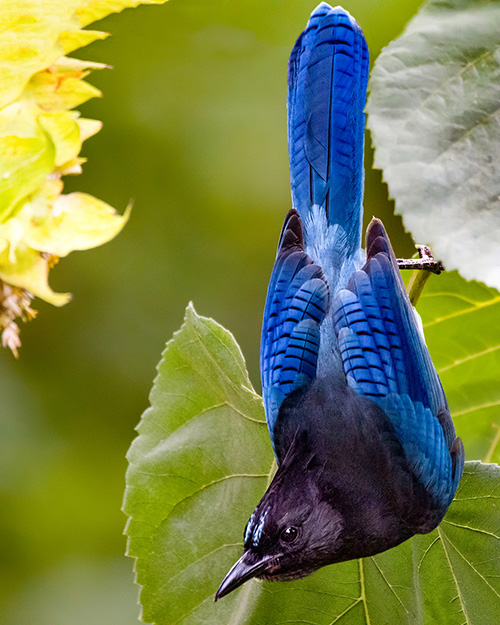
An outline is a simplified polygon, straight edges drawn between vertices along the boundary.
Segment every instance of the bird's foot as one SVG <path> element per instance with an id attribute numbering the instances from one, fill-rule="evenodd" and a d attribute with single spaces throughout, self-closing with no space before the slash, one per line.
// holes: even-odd
<path id="1" fill-rule="evenodd" d="M 417 246 L 419 258 L 415 259 L 397 259 L 399 269 L 422 270 L 428 271 L 439 275 L 444 269 L 442 262 L 434 259 L 428 246 L 422 245 Z"/>

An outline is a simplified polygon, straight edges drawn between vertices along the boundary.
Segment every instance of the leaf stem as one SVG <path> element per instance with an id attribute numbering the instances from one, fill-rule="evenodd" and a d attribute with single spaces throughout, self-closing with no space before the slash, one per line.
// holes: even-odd
<path id="1" fill-rule="evenodd" d="M 412 272 L 410 279 L 408 283 L 407 290 L 411 304 L 414 306 L 416 306 L 418 300 L 431 273 L 430 271 L 417 269 Z"/>

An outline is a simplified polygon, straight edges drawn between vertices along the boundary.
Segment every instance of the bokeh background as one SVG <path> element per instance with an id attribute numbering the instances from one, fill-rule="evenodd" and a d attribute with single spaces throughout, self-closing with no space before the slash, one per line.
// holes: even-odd
<path id="1" fill-rule="evenodd" d="M 84 190 L 123 210 L 132 197 L 135 202 L 131 220 L 117 239 L 99 249 L 71 255 L 52 271 L 52 288 L 73 293 L 73 302 L 60 310 L 38 302 L 39 319 L 22 329 L 23 348 L 18 362 L 6 350 L 0 352 L 0 622 L 10 625 L 126 625 L 138 622 L 137 589 L 133 582 L 133 562 L 125 557 L 124 516 L 120 511 L 126 466 L 125 456 L 141 414 L 148 404 L 148 395 L 164 343 L 181 324 L 185 305 L 192 300 L 198 313 L 212 317 L 232 331 L 243 349 L 254 385 L 260 391 L 258 364 L 260 325 L 266 289 L 283 218 L 290 206 L 286 130 L 286 70 L 288 54 L 317 0 L 173 0 L 162 6 L 145 6 L 105 19 L 97 27 L 114 35 L 79 52 L 79 57 L 111 63 L 114 69 L 94 73 L 90 81 L 104 91 L 104 99 L 91 101 L 81 108 L 83 115 L 105 121 L 103 131 L 84 145 L 83 155 L 89 158 L 82 176 L 66 180 L 66 190 Z M 373 61 L 383 46 L 400 33 L 419 5 L 418 0 L 343 0 L 343 5 L 359 20 L 365 32 Z M 394 213 L 379 172 L 371 170 L 371 152 L 367 150 L 365 209 L 367 221 L 374 214 L 384 219 L 398 255 L 413 254 L 412 242 Z"/>

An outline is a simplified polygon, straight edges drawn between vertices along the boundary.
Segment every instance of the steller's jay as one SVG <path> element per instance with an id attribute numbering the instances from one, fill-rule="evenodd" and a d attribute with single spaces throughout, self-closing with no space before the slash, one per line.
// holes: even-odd
<path id="1" fill-rule="evenodd" d="M 373 218 L 366 232 L 366 252 L 361 251 L 364 130 L 368 59 L 366 43 L 360 27 L 345 10 L 320 3 L 292 51 L 289 62 L 288 133 L 293 206 L 285 220 L 270 281 L 264 315 L 261 348 L 261 372 L 266 418 L 278 465 L 276 475 L 246 525 L 243 554 L 224 579 L 216 595 L 217 600 L 253 577 L 279 581 L 300 578 L 327 564 L 372 555 L 395 546 L 415 534 L 429 532 L 440 523 L 455 494 L 463 470 L 464 454 L 461 438 L 457 438 L 441 383 L 427 350 L 419 321 L 406 293 L 392 247 L 381 222 Z"/>

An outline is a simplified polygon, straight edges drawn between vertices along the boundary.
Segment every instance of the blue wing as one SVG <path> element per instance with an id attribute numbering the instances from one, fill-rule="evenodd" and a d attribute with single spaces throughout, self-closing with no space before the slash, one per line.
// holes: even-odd
<path id="1" fill-rule="evenodd" d="M 361 28 L 349 14 L 340 7 L 333 8 L 322 2 L 313 12 L 306 28 L 297 41 L 290 57 L 288 79 L 288 134 L 292 195 L 293 203 L 305 225 L 310 209 L 315 205 L 324 208 L 330 224 L 339 224 L 348 236 L 348 254 L 358 250 L 361 242 L 361 230 L 363 183 L 363 163 L 366 89 L 368 74 L 368 51 Z"/>
<path id="2" fill-rule="evenodd" d="M 463 447 L 456 437 L 446 400 L 438 375 L 433 365 L 413 309 L 405 290 L 393 251 L 382 224 L 379 220 L 372 220 L 367 232 L 367 260 L 363 269 L 354 273 L 344 290 L 339 291 L 333 305 L 333 317 L 347 381 L 359 394 L 370 397 L 382 407 L 390 418 L 414 473 L 432 494 L 435 500 L 446 507 L 451 502 L 463 470 Z"/>
<path id="3" fill-rule="evenodd" d="M 264 403 L 269 431 L 274 448 L 274 426 L 279 408 L 285 397 L 294 391 L 308 386 L 315 377 L 319 346 L 319 327 L 327 312 L 329 299 L 328 288 L 321 268 L 304 252 L 301 221 L 296 211 L 291 209 L 285 220 L 269 285 L 264 315 L 261 345 L 261 374 Z"/>

